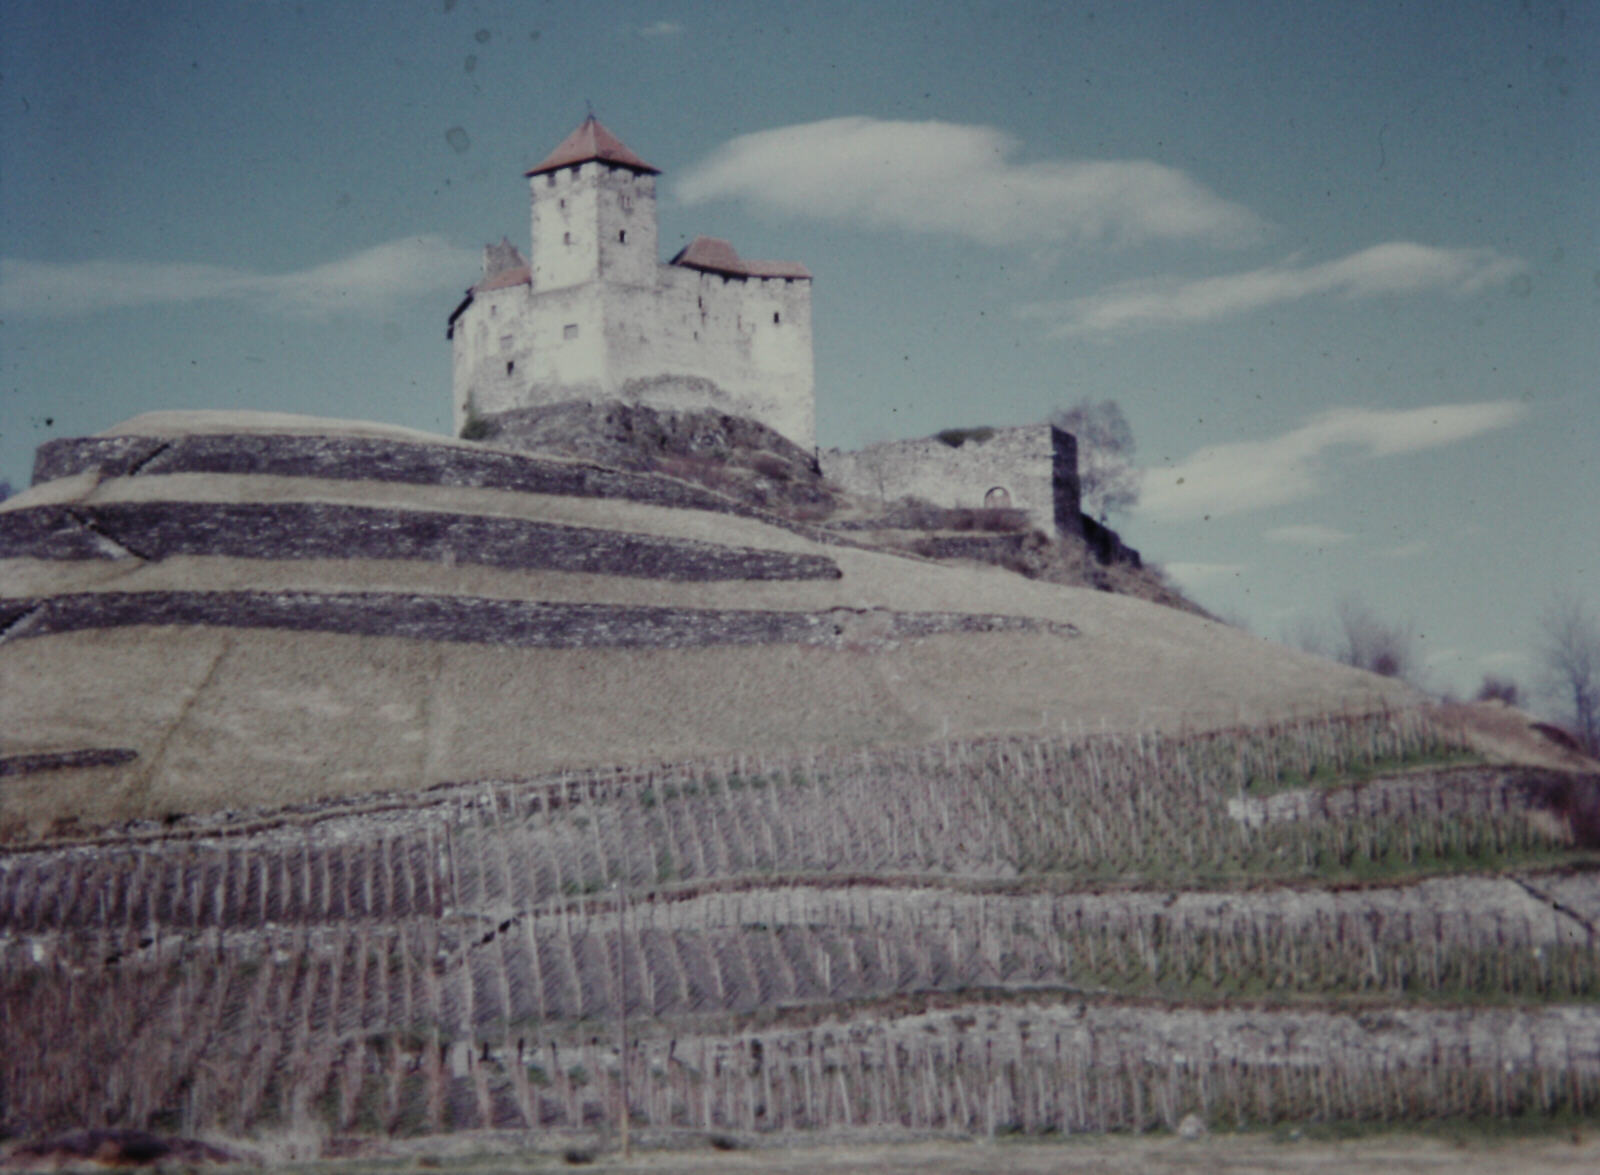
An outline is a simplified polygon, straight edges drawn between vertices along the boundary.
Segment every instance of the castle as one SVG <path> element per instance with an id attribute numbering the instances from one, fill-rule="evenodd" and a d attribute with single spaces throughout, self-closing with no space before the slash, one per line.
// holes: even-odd
<path id="1" fill-rule="evenodd" d="M 951 508 L 1000 507 L 1021 512 L 1035 528 L 1088 539 L 1104 561 L 1138 559 L 1106 528 L 1081 515 L 1075 438 L 1050 425 L 971 429 L 868 447 L 859 451 L 815 451 L 815 401 L 810 272 L 798 262 L 744 260 L 727 241 L 700 235 L 665 264 L 659 261 L 655 169 L 590 115 L 530 172 L 531 234 L 527 259 L 507 238 L 485 248 L 482 275 L 449 317 L 455 431 L 465 435 L 504 416 L 560 406 L 620 404 L 673 413 L 710 412 L 757 421 L 793 444 L 815 472 L 862 499 L 886 505 L 909 496 Z"/>
<path id="2" fill-rule="evenodd" d="M 699 236 L 667 263 L 659 263 L 655 168 L 631 151 L 591 115 L 530 172 L 531 236 L 527 259 L 506 239 L 485 249 L 483 274 L 450 316 L 447 335 L 452 344 L 454 420 L 458 433 L 473 418 L 573 401 L 617 401 L 673 411 L 709 409 L 757 420 L 809 451 L 814 441 L 814 388 L 810 273 L 797 263 L 745 260 L 724 240 Z"/>

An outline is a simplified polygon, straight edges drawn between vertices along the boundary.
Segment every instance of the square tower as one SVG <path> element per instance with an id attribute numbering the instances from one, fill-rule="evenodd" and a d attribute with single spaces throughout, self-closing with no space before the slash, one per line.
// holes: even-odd
<path id="1" fill-rule="evenodd" d="M 635 155 L 591 115 L 536 167 L 529 171 L 531 210 L 531 290 L 536 294 L 596 281 L 635 287 L 654 287 L 657 281 L 658 237 L 655 195 L 656 169 Z"/>

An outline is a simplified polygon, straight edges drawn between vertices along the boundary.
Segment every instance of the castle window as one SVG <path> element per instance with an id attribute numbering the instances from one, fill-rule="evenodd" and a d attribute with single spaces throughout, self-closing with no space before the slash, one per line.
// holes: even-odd
<path id="1" fill-rule="evenodd" d="M 626 229 L 622 230 L 619 230 L 619 242 L 625 244 L 627 239 L 626 236 Z"/>
<path id="2" fill-rule="evenodd" d="M 514 341 L 514 336 L 510 334 L 500 336 L 499 345 L 502 351 L 510 350 Z"/>
<path id="3" fill-rule="evenodd" d="M 567 206 L 567 202 L 565 198 L 561 198 L 558 203 L 561 210 L 565 210 Z"/>
<path id="4" fill-rule="evenodd" d="M 1005 509 L 1011 507 L 1011 498 L 1008 490 L 1003 487 L 993 487 L 986 492 L 984 499 L 984 507 L 990 509 Z"/>
<path id="5" fill-rule="evenodd" d="M 780 313 L 776 311 L 773 314 L 773 322 L 775 325 L 780 323 Z"/>
<path id="6" fill-rule="evenodd" d="M 564 232 L 564 244 L 570 246 L 572 243 L 572 236 L 570 232 Z"/>
<path id="7" fill-rule="evenodd" d="M 510 376 L 514 373 L 515 365 L 515 360 L 507 361 L 506 366 L 506 375 Z"/>
<path id="8" fill-rule="evenodd" d="M 556 183 L 556 172 L 551 172 L 547 174 L 547 187 L 554 187 Z"/>
<path id="9" fill-rule="evenodd" d="M 564 326 L 563 331 L 563 337 L 568 340 L 577 338 L 579 333 L 579 328 L 577 323 L 569 323 Z"/>
<path id="10" fill-rule="evenodd" d="M 631 195 L 625 193 L 620 196 L 620 206 L 623 211 L 631 211 L 632 207 L 632 199 Z"/>

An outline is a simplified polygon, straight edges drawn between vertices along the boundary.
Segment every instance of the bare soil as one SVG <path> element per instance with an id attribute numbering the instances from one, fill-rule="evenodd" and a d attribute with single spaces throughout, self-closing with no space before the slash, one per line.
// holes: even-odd
<path id="1" fill-rule="evenodd" d="M 1051 1175 L 1128 1173 L 1142 1175 L 1199 1171 L 1240 1175 L 1335 1175 L 1379 1171 L 1392 1175 L 1508 1175 L 1512 1173 L 1588 1173 L 1600 1168 L 1600 1134 L 1587 1127 L 1534 1138 L 1497 1140 L 1465 1130 L 1444 1137 L 1400 1132 L 1337 1140 L 1296 1137 L 1292 1132 L 1209 1135 L 1189 1142 L 1167 1135 L 1138 1138 L 1091 1136 L 1045 1141 L 963 1139 L 890 1144 L 869 1142 L 720 1149 L 701 1144 L 683 1148 L 638 1150 L 623 1160 L 612 1138 L 603 1147 L 579 1141 L 564 1149 L 494 1153 L 470 1150 L 475 1140 L 465 1135 L 449 1153 L 430 1148 L 427 1158 L 351 1159 L 282 1166 L 309 1175 L 359 1175 L 426 1170 L 467 1173 L 565 1170 L 610 1175 L 627 1171 L 644 1175 L 792 1175 L 874 1173 L 878 1175 Z"/>

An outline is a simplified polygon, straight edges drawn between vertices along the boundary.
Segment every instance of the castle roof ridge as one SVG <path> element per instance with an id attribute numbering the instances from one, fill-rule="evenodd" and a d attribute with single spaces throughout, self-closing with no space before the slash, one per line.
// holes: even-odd
<path id="1" fill-rule="evenodd" d="M 776 277 L 810 279 L 812 275 L 804 265 L 798 262 L 766 260 L 747 260 L 740 257 L 729 241 L 700 234 L 671 259 L 670 264 L 708 272 L 747 277 Z"/>
<path id="2" fill-rule="evenodd" d="M 541 162 L 524 174 L 530 177 L 595 160 L 647 174 L 659 174 L 660 170 L 644 161 L 627 147 L 591 114 Z"/>

